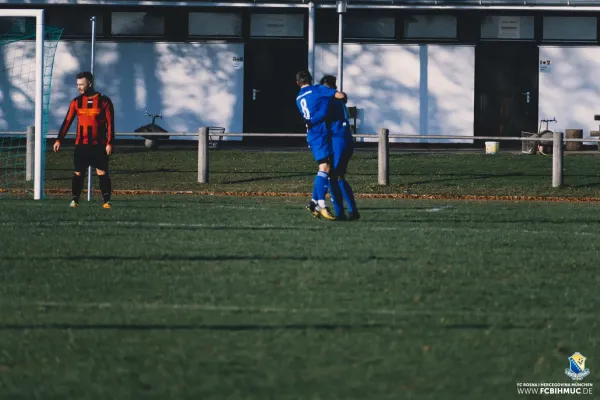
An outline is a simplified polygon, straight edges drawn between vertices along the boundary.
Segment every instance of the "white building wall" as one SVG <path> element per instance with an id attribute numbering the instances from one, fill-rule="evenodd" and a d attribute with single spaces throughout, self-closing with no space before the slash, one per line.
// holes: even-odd
<path id="1" fill-rule="evenodd" d="M 474 46 L 446 45 L 353 44 L 352 44 L 344 44 L 344 90 L 349 96 L 348 106 L 356 106 L 358 110 L 357 134 L 376 134 L 379 128 L 388 128 L 392 134 L 449 135 L 458 135 L 470 137 L 474 135 L 474 81 L 475 51 Z M 326 74 L 337 75 L 337 44 L 317 44 L 316 49 L 316 80 Z M 396 142 L 473 142 L 469 140 L 425 140 L 395 139 Z"/>
<path id="2" fill-rule="evenodd" d="M 116 116 L 115 121 L 117 132 L 133 132 L 136 128 L 151 122 L 144 112 L 162 114 L 163 118 L 156 123 L 171 132 L 197 132 L 200 126 L 214 126 L 225 127 L 227 132 L 242 132 L 243 122 L 243 70 L 238 62 L 234 67 L 233 58 L 244 56 L 244 44 L 220 43 L 173 43 L 97 42 L 96 47 L 96 89 L 110 96 L 114 104 Z M 77 96 L 75 75 L 81 71 L 90 69 L 90 42 L 62 41 L 58 47 L 54 65 L 51 94 L 51 109 L 49 117 L 49 134 L 58 130 L 66 113 L 70 99 Z M 5 101 L 8 96 L 14 96 L 18 89 L 0 81 L 0 97 Z M 10 113 L 0 114 L 0 126 L 11 126 Z M 24 93 L 30 97 L 34 93 Z"/>
<path id="3" fill-rule="evenodd" d="M 96 88 L 112 97 L 116 111 L 116 127 L 118 132 L 130 132 L 151 121 L 144 112 L 161 113 L 164 118 L 156 122 L 170 132 L 196 132 L 200 126 L 223 126 L 229 132 L 243 132 L 243 64 L 233 62 L 233 58 L 245 55 L 243 45 L 230 43 L 168 43 L 98 42 L 96 49 Z M 349 104 L 358 106 L 358 133 L 375 134 L 380 127 L 389 128 L 392 134 L 449 135 L 473 136 L 474 106 L 474 46 L 452 45 L 345 44 L 344 90 L 351 96 Z M 75 73 L 89 69 L 90 57 L 90 42 L 64 41 L 59 44 L 54 66 L 49 131 L 56 133 L 64 117 L 70 100 L 77 95 L 75 84 Z M 337 75 L 337 44 L 321 44 L 316 46 L 316 58 L 317 80 L 325 73 Z M 0 81 L 0 98 L 4 103 L 9 92 L 17 93 L 17 89 Z M 11 113 L 0 114 L 0 126 L 10 126 Z M 393 141 L 449 142 L 449 140 L 397 140 Z"/>
<path id="4" fill-rule="evenodd" d="M 564 132 L 567 129 L 583 129 L 584 137 L 590 137 L 590 130 L 598 130 L 598 121 L 594 121 L 594 114 L 600 114 L 600 80 L 596 72 L 600 70 L 600 47 L 590 47 L 540 46 L 539 99 L 539 119 L 556 119 L 557 123 L 550 124 L 548 128 Z"/>

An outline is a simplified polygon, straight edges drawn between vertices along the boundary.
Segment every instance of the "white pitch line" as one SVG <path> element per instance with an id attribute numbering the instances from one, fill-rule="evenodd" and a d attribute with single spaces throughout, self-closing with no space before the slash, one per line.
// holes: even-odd
<path id="1" fill-rule="evenodd" d="M 282 225 L 262 224 L 249 225 L 245 224 L 227 225 L 221 224 L 187 223 L 153 222 L 137 221 L 118 221 L 103 220 L 100 224 L 105 225 L 115 224 L 113 225 L 158 228 L 207 228 L 248 229 L 298 229 L 299 225 L 292 225 L 286 226 Z M 91 223 L 98 223 L 95 221 L 82 220 L 72 221 L 65 220 L 61 221 L 20 221 L 4 221 L 0 222 L 0 226 L 37 226 L 41 227 L 72 226 L 92 227 Z M 311 227 L 304 226 L 303 229 L 320 229 L 317 226 Z"/>
<path id="2" fill-rule="evenodd" d="M 33 302 L 29 303 L 0 303 L 0 308 L 38 307 L 43 308 L 105 309 L 152 310 L 178 310 L 220 312 L 231 312 L 238 313 L 242 312 L 268 314 L 357 314 L 399 316 L 433 316 L 437 317 L 446 316 L 468 316 L 472 317 L 479 316 L 483 317 L 498 316 L 514 316 L 513 310 L 502 311 L 462 310 L 427 310 L 405 309 L 358 309 L 302 308 L 263 307 L 241 306 L 221 306 L 217 305 L 188 303 L 180 304 L 150 303 L 127 303 L 93 302 L 76 303 L 66 302 Z M 564 317 L 575 318 L 597 318 L 597 313 L 567 313 Z M 537 313 L 520 317 L 524 318 L 548 318 L 553 319 L 557 317 L 555 313 L 544 315 Z"/>
<path id="3" fill-rule="evenodd" d="M 427 212 L 438 212 L 446 209 L 450 209 L 453 207 L 451 206 L 442 206 L 440 207 L 432 208 L 424 210 Z"/>
<path id="4" fill-rule="evenodd" d="M 227 225 L 223 224 L 185 223 L 156 222 L 136 221 L 105 221 L 100 222 L 104 225 L 115 224 L 113 225 L 153 228 L 196 228 L 200 229 L 204 228 L 209 229 L 250 229 L 259 230 L 280 229 L 297 230 L 295 229 L 320 231 L 325 230 L 342 230 L 346 232 L 352 230 L 352 225 L 328 223 L 319 223 L 313 226 L 301 225 L 244 224 Z M 497 229 L 486 228 L 466 227 L 447 228 L 435 226 L 371 226 L 362 224 L 355 230 L 360 231 L 388 231 L 411 232 L 430 232 L 434 231 L 445 232 L 463 232 L 486 233 L 496 233 L 500 231 L 506 232 L 504 226 Z M 78 226 L 97 229 L 91 223 L 92 221 L 83 220 L 71 221 L 28 221 L 24 222 L 12 221 L 4 221 L 0 222 L 0 226 L 34 226 L 42 227 L 71 226 Z M 513 229 L 509 232 L 521 234 L 552 235 L 563 234 L 564 230 L 535 230 Z M 576 236 L 596 236 L 600 233 L 594 232 L 569 232 L 569 235 Z"/>

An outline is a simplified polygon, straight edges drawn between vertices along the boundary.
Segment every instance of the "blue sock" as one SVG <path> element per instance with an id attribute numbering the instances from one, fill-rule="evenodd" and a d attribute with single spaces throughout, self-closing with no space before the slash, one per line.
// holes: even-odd
<path id="1" fill-rule="evenodd" d="M 329 177 L 327 173 L 320 170 L 315 177 L 313 193 L 316 194 L 316 200 L 324 202 L 326 197 L 328 186 Z"/>
<path id="2" fill-rule="evenodd" d="M 345 179 L 340 179 L 338 182 L 341 193 L 347 205 L 348 205 L 349 213 L 353 213 L 357 211 L 356 203 L 353 191 L 349 183 Z"/>
<path id="3" fill-rule="evenodd" d="M 335 213 L 337 217 L 344 215 L 343 199 L 339 184 L 337 178 L 334 177 L 329 180 L 329 183 L 331 198 Z"/>
<path id="4" fill-rule="evenodd" d="M 311 200 L 316 203 L 318 199 L 317 200 L 318 195 L 316 187 L 316 182 L 315 180 L 315 185 L 313 185 L 312 199 Z"/>

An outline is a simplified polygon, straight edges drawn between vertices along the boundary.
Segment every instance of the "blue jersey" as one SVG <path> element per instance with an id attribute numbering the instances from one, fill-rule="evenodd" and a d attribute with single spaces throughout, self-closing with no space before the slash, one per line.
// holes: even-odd
<path id="1" fill-rule="evenodd" d="M 326 120 L 331 103 L 336 91 L 323 85 L 310 85 L 302 88 L 296 100 L 297 106 L 304 120 L 310 120 L 312 125 L 308 132 L 309 137 L 316 134 L 328 134 L 329 132 Z"/>
<path id="2" fill-rule="evenodd" d="M 333 99 L 330 103 L 330 108 L 329 106 L 327 121 L 333 137 L 342 137 L 351 138 L 351 133 L 348 112 L 346 105 L 343 101 L 337 99 Z"/>

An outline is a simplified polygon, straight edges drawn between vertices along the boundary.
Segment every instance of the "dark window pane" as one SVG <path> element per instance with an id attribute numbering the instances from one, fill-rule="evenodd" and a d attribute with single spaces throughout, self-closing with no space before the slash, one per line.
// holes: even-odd
<path id="1" fill-rule="evenodd" d="M 0 17 L 0 35 L 19 35 L 27 33 L 35 33 L 35 18 L 11 17 Z"/>
<path id="2" fill-rule="evenodd" d="M 597 35 L 597 20 L 595 16 L 591 17 L 584 17 L 558 16 L 556 17 L 544 17 L 543 22 L 543 39 L 558 41 L 562 40 L 585 41 L 596 41 Z"/>
<path id="3" fill-rule="evenodd" d="M 361 16 L 354 15 L 349 15 L 344 18 L 344 36 L 348 38 L 372 38 L 376 39 L 380 38 L 385 39 L 393 39 L 395 36 L 395 17 Z"/>
<path id="4" fill-rule="evenodd" d="M 47 15 L 47 25 L 63 29 L 63 36 L 90 36 L 92 32 L 92 26 L 91 17 L 96 16 L 96 35 L 103 35 L 103 18 L 102 13 L 72 8 L 66 10 L 56 9 L 50 9 Z"/>
<path id="5" fill-rule="evenodd" d="M 414 16 L 407 17 L 404 22 L 404 37 L 409 38 L 429 38 L 452 39 L 457 37 L 457 20 L 455 16 L 437 15 L 412 15 Z"/>
<path id="6" fill-rule="evenodd" d="M 219 13 L 197 12 L 191 12 L 189 15 L 189 35 L 194 36 L 242 36 L 242 18 L 240 14 L 232 13 Z"/>
<path id="7" fill-rule="evenodd" d="M 160 36 L 164 35 L 165 29 L 165 16 L 158 13 L 142 12 L 113 12 L 111 22 L 112 22 L 111 33 L 115 35 L 148 36 Z"/>

